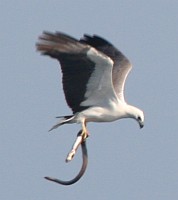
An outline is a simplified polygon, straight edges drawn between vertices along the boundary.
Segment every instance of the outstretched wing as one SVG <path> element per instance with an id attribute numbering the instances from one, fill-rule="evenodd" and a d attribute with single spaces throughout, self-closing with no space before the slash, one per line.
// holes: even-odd
<path id="1" fill-rule="evenodd" d="M 60 62 L 63 75 L 63 88 L 65 95 L 66 100 L 69 106 L 73 111 L 75 113 L 87 108 L 87 107 L 101 105 L 108 102 L 110 98 L 117 98 L 114 91 L 112 81 L 112 73 L 113 63 L 112 59 L 103 53 L 99 51 L 87 44 L 85 44 L 65 34 L 58 32 L 54 34 L 52 33 L 44 32 L 36 46 L 37 46 L 37 50 L 41 51 L 43 55 L 48 55 L 56 59 Z"/>
<path id="2" fill-rule="evenodd" d="M 83 35 L 85 36 L 79 41 L 83 43 L 83 44 L 87 44 L 95 48 L 105 54 L 113 60 L 114 64 L 112 74 L 112 79 L 113 85 L 115 92 L 120 100 L 124 102 L 124 87 L 127 76 L 130 71 L 132 67 L 130 61 L 124 56 L 122 52 L 121 52 L 110 43 L 104 39 L 100 37 L 95 35 L 91 36 L 87 35 Z"/>

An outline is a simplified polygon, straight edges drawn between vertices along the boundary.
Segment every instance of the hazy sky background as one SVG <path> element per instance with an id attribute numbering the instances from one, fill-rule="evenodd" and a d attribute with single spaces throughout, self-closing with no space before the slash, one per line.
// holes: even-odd
<path id="1" fill-rule="evenodd" d="M 1 0 L 0 5 L 0 84 L 0 129 L 1 133 L 0 142 L 0 200 L 51 200 L 55 199 L 100 200 L 116 199 L 120 200 L 159 200 L 178 199 L 178 62 L 178 0 L 131 0 L 85 1 L 79 0 L 71 1 L 67 0 L 29 1 L 16 0 L 16 1 Z M 43 30 L 52 31 L 63 31 L 77 38 L 81 37 L 84 33 L 100 35 L 110 41 L 130 59 L 133 65 L 133 69 L 127 80 L 126 87 L 126 100 L 130 103 L 143 109 L 145 113 L 145 127 L 141 130 L 136 122 L 130 119 L 117 121 L 112 123 L 102 124 L 93 123 L 88 126 L 91 135 L 87 142 L 89 157 L 89 163 L 86 173 L 79 182 L 71 186 L 62 186 L 45 180 L 43 176 L 52 176 L 67 180 L 74 177 L 80 168 L 81 164 L 81 152 L 77 153 L 76 157 L 71 163 L 65 164 L 66 156 L 72 145 L 80 126 L 76 125 L 65 125 L 49 134 L 48 130 L 58 121 L 54 117 L 71 113 L 65 102 L 61 82 L 61 74 L 57 61 L 40 55 L 35 49 L 35 43 Z"/>

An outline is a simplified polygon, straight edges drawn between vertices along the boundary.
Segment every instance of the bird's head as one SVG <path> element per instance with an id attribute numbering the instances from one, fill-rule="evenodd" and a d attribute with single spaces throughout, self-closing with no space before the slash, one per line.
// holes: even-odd
<path id="1" fill-rule="evenodd" d="M 141 129 L 142 128 L 144 127 L 144 115 L 143 111 L 133 106 L 128 105 L 128 116 L 136 120 L 138 123 Z"/>
<path id="2" fill-rule="evenodd" d="M 142 128 L 144 127 L 144 116 L 143 111 L 139 110 L 139 111 L 135 119 L 136 119 L 141 129 Z"/>

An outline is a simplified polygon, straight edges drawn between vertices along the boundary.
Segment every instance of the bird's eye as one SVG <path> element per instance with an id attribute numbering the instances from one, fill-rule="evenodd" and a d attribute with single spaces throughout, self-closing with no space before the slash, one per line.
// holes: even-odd
<path id="1" fill-rule="evenodd" d="M 141 121 L 141 117 L 139 115 L 137 119 L 140 121 Z"/>

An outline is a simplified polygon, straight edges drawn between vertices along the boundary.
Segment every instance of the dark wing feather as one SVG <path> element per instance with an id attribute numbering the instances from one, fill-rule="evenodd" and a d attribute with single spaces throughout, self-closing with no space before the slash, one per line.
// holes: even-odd
<path id="1" fill-rule="evenodd" d="M 86 85 L 90 76 L 94 69 L 94 63 L 87 59 L 86 54 L 89 48 L 87 44 L 82 44 L 75 39 L 69 36 L 59 32 L 55 34 L 44 32 L 42 36 L 40 37 L 40 41 L 37 45 L 37 50 L 41 51 L 43 55 L 48 55 L 56 59 L 60 62 L 63 75 L 63 88 L 65 96 L 67 103 L 74 113 L 83 110 L 87 108 L 87 106 L 80 106 L 80 103 L 86 99 L 84 97 L 86 89 Z"/>
<path id="2" fill-rule="evenodd" d="M 68 104 L 72 109 L 74 113 L 81 111 L 87 108 L 88 107 L 80 106 L 80 104 L 85 100 L 84 96 L 86 91 L 86 86 L 89 78 L 94 69 L 94 64 L 80 55 L 66 55 L 61 57 L 63 58 L 60 60 L 63 76 L 63 88 L 65 95 L 66 100 Z"/>

